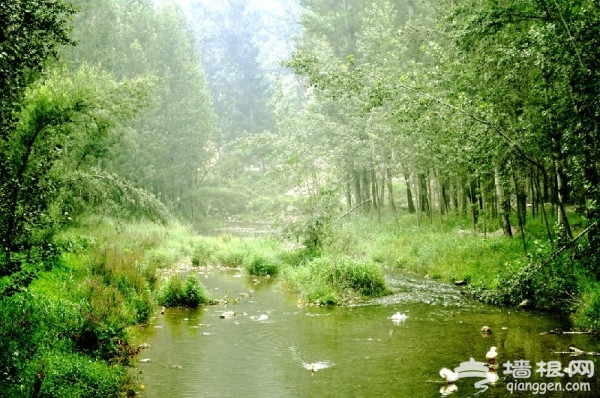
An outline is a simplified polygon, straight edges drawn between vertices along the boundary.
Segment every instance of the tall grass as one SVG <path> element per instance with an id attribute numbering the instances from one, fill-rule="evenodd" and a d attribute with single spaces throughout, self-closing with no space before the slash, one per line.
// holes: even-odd
<path id="1" fill-rule="evenodd" d="M 114 220 L 89 218 L 77 227 L 68 230 L 57 236 L 56 244 L 64 253 L 51 271 L 40 274 L 27 291 L 0 299 L 0 390 L 12 397 L 38 396 L 53 397 L 103 397 L 124 395 L 128 378 L 125 366 L 137 349 L 128 343 L 129 326 L 146 322 L 156 310 L 155 292 L 159 286 L 158 269 L 189 261 L 197 238 L 189 228 L 176 224 L 166 227 L 150 223 L 124 224 Z M 196 305 L 207 301 L 200 281 L 189 278 L 182 286 L 183 293 L 182 305 Z"/>
<path id="2" fill-rule="evenodd" d="M 184 279 L 180 275 L 175 275 L 168 279 L 161 288 L 157 295 L 158 303 L 167 307 L 185 306 L 190 307 L 197 307 L 198 305 L 205 304 L 210 302 L 210 297 L 206 289 L 195 275 L 190 275 Z"/>
<path id="3" fill-rule="evenodd" d="M 343 256 L 338 257 L 322 257 L 316 258 L 288 271 L 285 275 L 288 284 L 300 293 L 308 303 L 320 305 L 337 305 L 351 302 L 368 297 L 378 297 L 389 293 L 381 267 L 370 261 L 356 260 Z"/>
<path id="4" fill-rule="evenodd" d="M 0 371 L 2 375 L 0 379 L 0 390 L 3 396 L 12 397 L 29 397 L 33 396 L 56 397 L 102 397 L 117 396 L 126 380 L 126 368 L 114 366 L 103 360 L 93 360 L 79 351 L 77 342 L 84 328 L 85 320 L 78 304 L 67 299 L 50 299 L 37 293 L 25 292 L 13 296 L 3 298 L 0 302 Z"/>
<path id="5" fill-rule="evenodd" d="M 392 217 L 387 218 L 381 223 L 363 216 L 351 218 L 336 226 L 333 242 L 325 250 L 326 255 L 349 255 L 356 258 L 368 258 L 383 266 L 409 270 L 421 275 L 449 282 L 464 280 L 490 288 L 494 286 L 498 273 L 506 263 L 525 256 L 519 240 L 489 235 L 485 237 L 480 234 L 474 237 L 458 219 L 442 223 L 438 219 L 432 224 L 422 224 L 417 226 L 413 215 L 399 216 L 399 226 Z"/>

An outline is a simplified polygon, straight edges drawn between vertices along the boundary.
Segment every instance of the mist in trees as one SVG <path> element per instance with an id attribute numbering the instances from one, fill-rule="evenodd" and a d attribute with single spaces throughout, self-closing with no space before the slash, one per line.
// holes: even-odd
<path id="1" fill-rule="evenodd" d="M 2 154 L 2 238 L 4 275 L 11 275 L 27 263 L 43 258 L 53 229 L 86 212 L 166 220 L 173 215 L 199 226 L 210 217 L 236 217 L 291 224 L 296 234 L 317 247 L 332 224 L 350 214 L 363 213 L 381 220 L 412 213 L 417 226 L 439 220 L 468 219 L 474 234 L 498 231 L 521 240 L 524 252 L 529 253 L 533 243 L 526 225 L 533 217 L 542 221 L 546 245 L 554 250 L 571 245 L 581 232 L 587 238 L 578 242 L 589 272 L 597 274 L 599 141 L 598 132 L 598 5 L 592 1 L 508 1 L 501 4 L 485 0 L 437 1 L 311 1 L 264 2 L 253 0 L 208 1 L 80 0 L 72 2 L 44 2 L 34 11 L 25 0 L 1 6 L 4 38 L 0 50 Z M 571 225 L 568 214 L 580 214 L 581 224 Z"/>
<path id="2" fill-rule="evenodd" d="M 591 97 L 597 78 L 591 32 L 597 29 L 594 17 L 599 11 L 594 2 L 550 2 L 511 2 L 501 5 L 486 1 L 442 2 L 302 2 L 301 22 L 303 30 L 292 58 L 286 64 L 302 76 L 310 96 L 303 106 L 304 114 L 285 134 L 312 135 L 301 152 L 313 154 L 312 162 L 302 159 L 309 172 L 326 172 L 330 180 L 312 178 L 316 198 L 324 183 L 345 199 L 347 208 L 360 205 L 365 211 L 377 211 L 387 202 L 396 211 L 392 183 L 396 178 L 405 184 L 405 207 L 417 213 L 418 222 L 451 213 L 469 214 L 474 229 L 485 230 L 488 220 L 499 220 L 507 237 L 517 229 L 527 251 L 525 224 L 529 215 L 544 217 L 550 242 L 566 242 L 573 237 L 565 210 L 568 205 L 576 205 L 593 226 L 589 237 L 596 237 L 597 164 L 596 124 Z M 319 159 L 326 159 L 327 167 L 318 167 Z M 548 211 L 543 203 L 554 205 Z M 511 224 L 510 214 L 516 215 Z"/>

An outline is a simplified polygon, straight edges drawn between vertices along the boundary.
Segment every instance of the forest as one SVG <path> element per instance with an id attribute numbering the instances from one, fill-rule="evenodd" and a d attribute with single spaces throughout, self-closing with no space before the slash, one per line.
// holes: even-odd
<path id="1" fill-rule="evenodd" d="M 196 276 L 164 276 L 172 266 L 240 268 L 259 279 L 274 276 L 306 306 L 342 306 L 391 293 L 385 269 L 401 269 L 441 283 L 464 285 L 464 293 L 486 303 L 566 315 L 575 331 L 600 331 L 600 4 L 595 0 L 288 0 L 283 1 L 17 0 L 0 3 L 0 389 L 11 397 L 87 397 L 132 396 L 136 389 L 126 369 L 140 349 L 130 342 L 135 325 L 145 325 L 160 307 L 211 305 L 219 302 Z M 262 233 L 259 237 L 238 237 L 244 230 Z"/>

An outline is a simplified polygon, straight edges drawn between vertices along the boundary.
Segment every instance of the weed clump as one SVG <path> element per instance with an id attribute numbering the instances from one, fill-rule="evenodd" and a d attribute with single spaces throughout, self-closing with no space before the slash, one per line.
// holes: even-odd
<path id="1" fill-rule="evenodd" d="M 126 378 L 125 368 L 114 366 L 103 360 L 91 360 L 89 356 L 84 355 L 77 344 L 85 330 L 85 321 L 78 305 L 66 300 L 55 300 L 39 294 L 25 292 L 4 298 L 0 302 L 0 371 L 2 375 L 0 379 L 0 390 L 7 396 L 15 397 L 28 396 L 63 397 L 98 397 L 117 396 Z"/>
<path id="2" fill-rule="evenodd" d="M 192 275 L 188 276 L 184 281 L 180 276 L 176 275 L 168 279 L 159 291 L 157 297 L 158 304 L 168 307 L 184 306 L 189 307 L 193 307 L 210 302 L 210 298 L 204 285 L 200 282 L 198 278 Z"/>
<path id="3" fill-rule="evenodd" d="M 192 265 L 196 267 L 209 265 L 211 263 L 213 255 L 215 251 L 215 247 L 205 240 L 198 240 L 195 244 L 193 250 L 191 258 Z"/>
<path id="4" fill-rule="evenodd" d="M 390 292 L 387 286 L 380 266 L 371 261 L 357 260 L 347 257 L 318 257 L 290 271 L 287 276 L 289 282 L 303 295 L 307 302 L 319 305 L 337 305 L 366 298 L 383 296 Z"/>

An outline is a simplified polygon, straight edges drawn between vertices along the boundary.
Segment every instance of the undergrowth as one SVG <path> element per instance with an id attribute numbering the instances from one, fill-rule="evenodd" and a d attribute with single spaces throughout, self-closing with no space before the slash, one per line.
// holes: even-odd
<path id="1" fill-rule="evenodd" d="M 303 296 L 307 303 L 322 305 L 337 305 L 356 301 L 369 297 L 378 297 L 388 294 L 389 290 L 386 285 L 381 267 L 371 261 L 357 260 L 347 257 L 319 257 L 306 262 L 299 266 L 289 270 L 286 276 L 287 282 Z"/>

